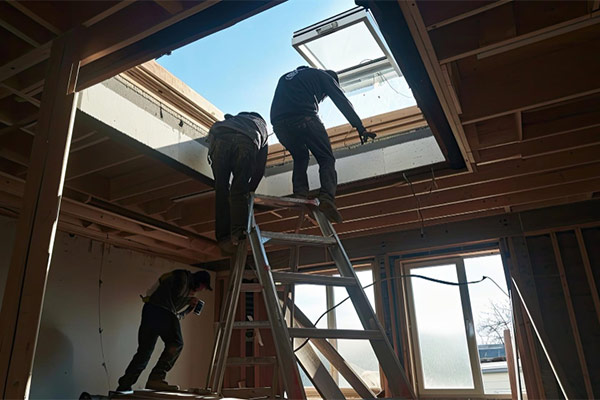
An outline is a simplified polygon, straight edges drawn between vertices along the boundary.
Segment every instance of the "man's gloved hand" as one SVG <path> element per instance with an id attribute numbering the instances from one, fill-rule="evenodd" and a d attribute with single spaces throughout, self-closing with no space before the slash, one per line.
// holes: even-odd
<path id="1" fill-rule="evenodd" d="M 365 129 L 365 130 L 359 132 L 359 136 L 361 141 L 361 145 L 367 143 L 369 139 L 374 140 L 377 135 L 375 134 L 376 133 L 370 132 Z"/>

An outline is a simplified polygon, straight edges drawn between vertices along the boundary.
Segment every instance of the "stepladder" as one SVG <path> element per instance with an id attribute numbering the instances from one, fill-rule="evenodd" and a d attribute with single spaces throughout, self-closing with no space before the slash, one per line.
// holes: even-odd
<path id="1" fill-rule="evenodd" d="M 252 195 L 250 201 L 247 237 L 239 242 L 230 272 L 228 290 L 224 298 L 217 330 L 212 360 L 206 387 L 221 393 L 227 365 L 232 363 L 229 348 L 233 329 L 241 324 L 250 329 L 270 329 L 276 354 L 276 369 L 277 377 L 272 382 L 281 381 L 283 397 L 291 399 L 306 399 L 306 393 L 300 372 L 300 368 L 323 399 L 346 399 L 344 393 L 330 372 L 334 369 L 344 378 L 361 398 L 376 398 L 376 394 L 343 358 L 332 343 L 331 339 L 344 339 L 367 340 L 370 344 L 388 383 L 386 397 L 405 399 L 415 399 L 415 394 L 402 366 L 359 281 L 354 269 L 332 224 L 318 208 L 318 200 L 260 195 Z M 314 324 L 294 302 L 296 284 L 344 287 L 360 321 L 363 329 L 330 329 L 316 328 Z M 235 316 L 244 277 L 253 276 L 258 282 L 267 316 L 266 321 L 255 321 L 235 322 Z M 326 248 L 337 271 L 336 276 L 304 272 L 299 266 L 300 249 L 311 246 Z M 297 215 L 298 220 L 295 231 L 277 232 L 262 230 L 257 222 L 260 216 L 258 210 L 287 210 L 289 215 Z M 265 246 L 290 247 L 289 262 L 287 268 L 272 270 Z M 309 219 L 318 229 L 320 235 L 299 234 L 304 219 Z M 236 361 L 243 364 L 264 363 L 269 360 L 258 357 L 251 357 Z M 252 253 L 253 265 L 247 269 L 248 246 Z M 325 367 L 323 360 L 327 360 L 329 368 Z"/>

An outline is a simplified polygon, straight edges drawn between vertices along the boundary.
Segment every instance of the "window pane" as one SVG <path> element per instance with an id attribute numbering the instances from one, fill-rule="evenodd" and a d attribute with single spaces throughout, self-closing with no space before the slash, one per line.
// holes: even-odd
<path id="1" fill-rule="evenodd" d="M 296 285 L 295 292 L 295 304 L 310 320 L 313 324 L 326 309 L 326 290 L 325 286 L 309 285 Z M 299 367 L 301 377 L 304 387 L 312 387 L 314 386 L 302 369 Z M 319 328 L 327 328 L 327 318 L 323 317 L 316 326 Z M 303 343 L 304 339 L 296 339 L 294 342 L 295 348 Z M 328 361 L 317 351 L 317 353 L 326 366 L 328 367 L 329 365 Z M 309 342 L 307 346 L 312 346 Z"/>
<path id="2" fill-rule="evenodd" d="M 458 286 L 444 285 L 418 278 L 411 278 L 416 320 L 416 325 L 424 384 L 424 389 L 473 389 L 474 385 L 465 329 L 463 312 L 460 294 Z M 412 269 L 411 273 L 448 281 L 457 282 L 456 265 L 447 265 Z"/>
<path id="3" fill-rule="evenodd" d="M 380 384 L 379 367 L 379 363 L 371 346 L 369 341 L 363 340 L 337 339 L 338 350 L 344 359 L 349 363 L 352 368 L 370 387 L 379 388 Z M 363 328 L 351 300 L 348 300 L 335 309 L 336 313 L 337 329 L 355 329 L 362 330 Z M 371 269 L 356 272 L 362 287 L 373 283 L 373 277 Z M 336 304 L 348 296 L 346 289 L 342 287 L 334 287 L 334 303 Z M 364 289 L 373 309 L 375 308 L 374 291 L 373 285 Z M 340 375 L 339 380 L 340 387 L 346 388 L 351 387 L 347 381 Z"/>
<path id="4" fill-rule="evenodd" d="M 410 88 L 404 77 L 400 77 L 393 71 L 387 74 L 382 74 L 378 73 L 369 79 L 368 85 L 359 89 L 350 91 L 346 90 L 345 94 L 351 102 L 359 116 L 364 119 L 373 116 L 409 107 L 416 105 L 416 101 Z M 348 123 L 346 119 L 329 98 L 326 98 L 320 105 L 320 116 L 324 124 L 327 128 Z"/>
<path id="5" fill-rule="evenodd" d="M 489 278 L 478 284 L 469 285 L 469 294 L 477 338 L 484 390 L 486 394 L 511 394 L 503 333 L 505 329 L 512 330 L 512 315 L 509 298 L 504 294 L 508 292 L 500 254 L 488 256 L 466 258 L 464 261 L 467 280 L 472 281 L 480 280 L 484 276 L 488 276 L 500 286 L 500 290 Z"/>
<path id="6" fill-rule="evenodd" d="M 295 294 L 295 304 L 310 320 L 313 324 L 327 308 L 326 295 L 326 290 L 325 286 L 309 285 L 296 285 Z M 327 328 L 327 318 L 325 315 L 317 325 L 318 328 Z"/>
<path id="7" fill-rule="evenodd" d="M 326 69 L 330 69 L 338 71 L 361 64 L 365 62 L 385 57 L 384 53 L 363 21 L 356 24 L 346 27 L 335 32 L 309 42 L 304 45 L 312 53 Z M 307 54 L 308 54 L 303 48 L 302 50 Z"/>

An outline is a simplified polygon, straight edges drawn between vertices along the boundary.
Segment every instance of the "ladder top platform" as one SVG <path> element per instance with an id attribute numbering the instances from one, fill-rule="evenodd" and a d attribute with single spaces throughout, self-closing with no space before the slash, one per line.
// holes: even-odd
<path id="1" fill-rule="evenodd" d="M 281 197 L 266 195 L 254 195 L 254 204 L 257 205 L 273 207 L 281 208 L 298 207 L 306 206 L 313 207 L 318 207 L 319 203 L 318 199 L 306 199 L 291 197 Z"/>

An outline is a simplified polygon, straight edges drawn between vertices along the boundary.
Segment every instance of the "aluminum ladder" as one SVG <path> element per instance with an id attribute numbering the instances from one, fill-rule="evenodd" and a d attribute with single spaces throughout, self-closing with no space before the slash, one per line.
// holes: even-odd
<path id="1" fill-rule="evenodd" d="M 250 327 L 264 328 L 269 325 L 272 331 L 280 374 L 287 398 L 305 400 L 306 396 L 298 368 L 299 363 L 323 399 L 345 399 L 344 395 L 311 346 L 301 344 L 308 340 L 350 384 L 363 399 L 377 397 L 351 368 L 327 339 L 365 339 L 369 340 L 382 370 L 388 379 L 389 393 L 385 393 L 387 397 L 414 399 L 415 394 L 397 357 L 357 277 L 353 267 L 331 223 L 318 208 L 318 200 L 311 200 L 261 195 L 251 195 L 248 228 L 248 237 L 239 244 L 231 272 L 229 287 L 221 313 L 207 385 L 212 391 L 221 392 L 229 347 L 247 256 L 248 239 L 253 253 L 256 277 L 260 283 L 269 321 L 243 322 Z M 317 329 L 305 315 L 294 304 L 294 284 L 309 284 L 345 287 L 363 326 L 363 330 Z M 279 209 L 296 209 L 299 213 L 296 233 L 269 232 L 261 230 L 257 224 L 254 213 L 254 205 Z M 297 270 L 300 246 L 319 246 L 327 248 L 339 272 L 339 277 L 302 273 Z M 289 271 L 273 271 L 270 267 L 265 248 L 267 243 L 291 246 Z M 297 234 L 305 218 L 309 218 L 319 226 L 322 236 Z M 276 283 L 287 285 L 283 296 L 278 295 Z"/>

